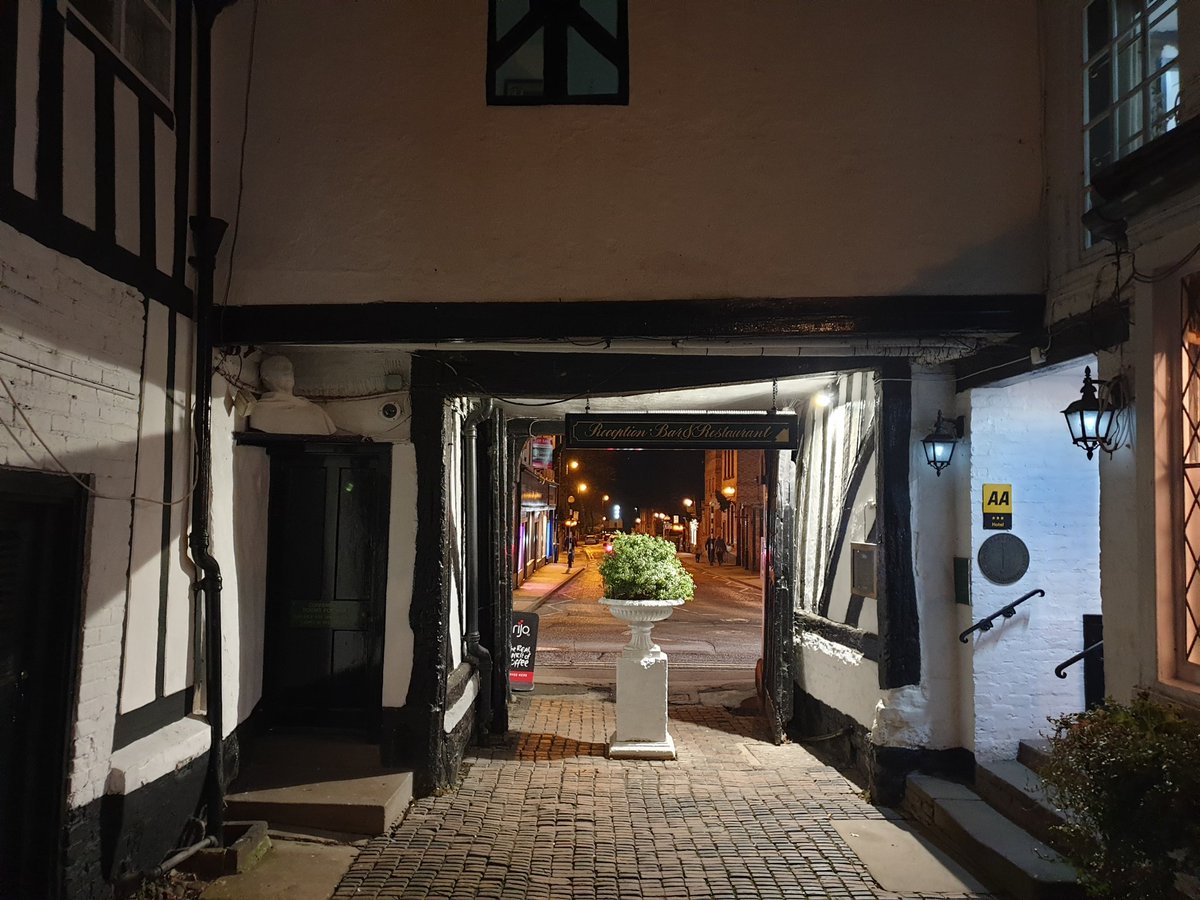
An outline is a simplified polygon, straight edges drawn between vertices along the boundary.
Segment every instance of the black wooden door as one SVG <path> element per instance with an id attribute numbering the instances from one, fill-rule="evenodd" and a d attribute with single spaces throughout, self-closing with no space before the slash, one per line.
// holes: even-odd
<path id="1" fill-rule="evenodd" d="M 264 709 L 275 724 L 345 727 L 373 730 L 378 726 L 382 689 L 382 641 L 387 542 L 388 446 L 353 451 L 327 446 L 296 451 L 272 449 L 269 527 L 266 652 L 264 666 Z"/>
<path id="2" fill-rule="evenodd" d="M 768 451 L 767 456 L 767 493 L 766 528 L 767 540 L 764 615 L 762 686 L 768 724 L 776 743 L 784 741 L 792 715 L 794 648 L 794 623 L 793 566 L 796 540 L 795 534 L 794 479 L 788 476 L 793 467 L 787 458 L 780 458 L 779 451 Z"/>
<path id="3" fill-rule="evenodd" d="M 55 897 L 59 895 L 60 839 L 66 775 L 68 723 L 72 712 L 80 600 L 78 574 L 82 551 L 80 543 L 82 501 L 74 483 L 64 478 L 28 473 L 0 473 L 0 897 Z"/>

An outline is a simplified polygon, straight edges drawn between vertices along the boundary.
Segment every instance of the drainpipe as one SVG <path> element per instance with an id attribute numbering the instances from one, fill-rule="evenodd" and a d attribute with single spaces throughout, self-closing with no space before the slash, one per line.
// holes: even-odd
<path id="1" fill-rule="evenodd" d="M 477 723 L 481 737 L 487 734 L 491 725 L 492 658 L 490 652 L 480 644 L 479 615 L 480 598 L 478 484 L 477 425 L 491 416 L 492 400 L 484 399 L 478 407 L 468 413 L 463 425 L 463 436 L 465 447 L 465 514 L 467 530 L 467 573 L 466 652 L 479 674 L 480 682 Z"/>
<path id="2" fill-rule="evenodd" d="M 221 570 L 210 550 L 212 324 L 214 267 L 216 255 L 226 223 L 211 218 L 211 30 L 221 4 L 197 0 L 196 78 L 196 215 L 191 219 L 195 252 L 196 282 L 196 345 L 194 431 L 197 449 L 197 473 L 192 499 L 189 550 L 202 574 L 195 588 L 203 594 L 205 614 L 206 701 L 210 732 L 206 793 L 206 834 L 222 845 L 224 789 L 222 683 Z"/>

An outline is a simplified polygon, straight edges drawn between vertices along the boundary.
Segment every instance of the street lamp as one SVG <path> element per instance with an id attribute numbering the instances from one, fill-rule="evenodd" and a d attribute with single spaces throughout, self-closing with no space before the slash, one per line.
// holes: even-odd
<path id="1" fill-rule="evenodd" d="M 580 464 L 577 459 L 571 459 L 568 463 L 569 469 L 573 471 L 578 469 Z"/>

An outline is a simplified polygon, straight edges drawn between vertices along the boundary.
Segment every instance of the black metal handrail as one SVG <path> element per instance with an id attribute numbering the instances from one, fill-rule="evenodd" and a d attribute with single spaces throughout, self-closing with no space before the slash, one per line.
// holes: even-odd
<path id="1" fill-rule="evenodd" d="M 1017 606 L 1034 596 L 1045 596 L 1045 591 L 1041 589 L 1034 589 L 1016 600 L 985 618 L 980 620 L 959 635 L 960 642 L 967 643 L 970 634 L 975 631 L 987 632 L 993 628 L 992 621 L 1000 617 L 1009 618 L 1013 617 Z"/>
<path id="2" fill-rule="evenodd" d="M 1056 666 L 1053 673 L 1060 679 L 1066 679 L 1067 677 L 1065 670 L 1094 652 L 1101 649 L 1103 645 L 1103 639 L 1093 644 Z"/>

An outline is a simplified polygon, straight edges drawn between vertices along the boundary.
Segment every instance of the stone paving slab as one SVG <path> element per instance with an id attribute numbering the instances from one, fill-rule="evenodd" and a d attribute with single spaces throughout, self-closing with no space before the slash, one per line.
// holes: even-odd
<path id="1" fill-rule="evenodd" d="M 343 878 L 334 898 L 504 898 L 612 900 L 651 898 L 873 898 L 982 897 L 977 893 L 889 892 L 881 888 L 836 830 L 834 820 L 896 818 L 893 811 L 870 806 L 852 783 L 796 745 L 771 745 L 761 719 L 719 707 L 672 706 L 670 728 L 680 755 L 675 762 L 606 760 L 604 743 L 615 727 L 615 706 L 595 695 L 519 696 L 511 707 L 513 731 L 500 746 L 471 748 L 458 790 L 418 800 L 390 834 L 369 841 Z"/>

